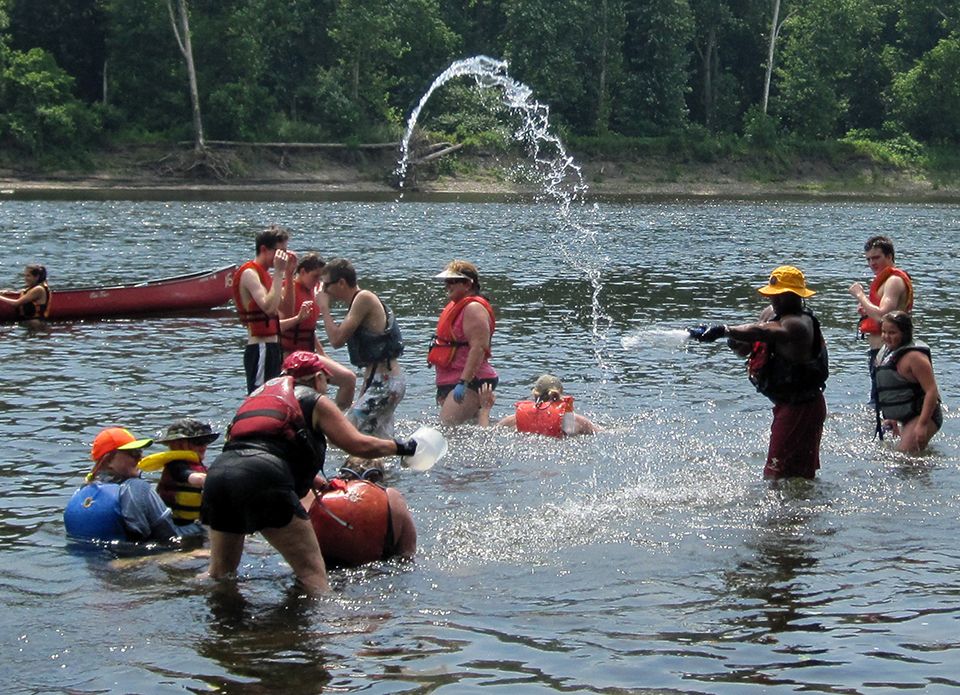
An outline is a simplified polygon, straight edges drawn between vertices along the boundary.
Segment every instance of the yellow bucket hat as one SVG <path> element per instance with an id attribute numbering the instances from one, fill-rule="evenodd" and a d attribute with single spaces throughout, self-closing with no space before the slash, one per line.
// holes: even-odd
<path id="1" fill-rule="evenodd" d="M 772 271 L 767 285 L 758 289 L 759 294 L 768 296 L 791 292 L 803 298 L 812 296 L 817 293 L 807 288 L 804 274 L 797 268 L 787 265 L 778 267 Z"/>

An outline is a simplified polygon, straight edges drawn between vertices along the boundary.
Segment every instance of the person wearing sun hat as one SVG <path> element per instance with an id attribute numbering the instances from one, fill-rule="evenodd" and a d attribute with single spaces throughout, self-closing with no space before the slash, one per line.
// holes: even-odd
<path id="1" fill-rule="evenodd" d="M 711 342 L 727 336 L 731 348 L 742 355 L 748 355 L 748 373 L 756 388 L 773 402 L 773 419 L 764 477 L 770 479 L 790 477 L 814 478 L 819 466 L 819 450 L 826 410 L 823 392 L 829 372 L 827 350 L 818 319 L 804 306 L 804 299 L 817 294 L 807 287 L 804 274 L 796 267 L 783 265 L 772 271 L 765 286 L 757 291 L 771 301 L 758 322 L 737 326 L 715 325 L 690 329 L 691 337 L 701 342 Z"/>
<path id="2" fill-rule="evenodd" d="M 573 412 L 573 397 L 564 394 L 563 384 L 559 378 L 551 374 L 543 374 L 536 381 L 531 391 L 531 398 L 514 404 L 515 412 L 499 420 L 495 425 L 513 428 L 520 432 L 539 434 L 560 438 L 567 436 L 594 434 L 601 430 L 588 418 Z M 480 388 L 481 407 L 478 422 L 479 426 L 489 426 L 489 413 L 495 402 L 494 392 L 487 384 Z"/>
<path id="3" fill-rule="evenodd" d="M 303 586 L 312 593 L 329 590 L 324 560 L 307 512 L 301 501 L 312 489 L 324 489 L 328 483 L 322 472 L 328 441 L 348 454 L 369 458 L 394 455 L 414 456 L 418 442 L 382 439 L 360 433 L 325 394 L 330 370 L 315 352 L 296 351 L 284 360 L 280 377 L 272 379 L 249 395 L 236 411 L 222 452 L 210 465 L 201 500 L 201 522 L 210 527 L 210 562 L 206 573 L 215 580 L 234 575 L 242 558 L 246 534 L 257 532 L 282 555 Z"/>
<path id="4" fill-rule="evenodd" d="M 102 540 L 151 541 L 169 541 L 180 536 L 177 526 L 173 523 L 171 511 L 155 491 L 149 481 L 140 477 L 139 465 L 143 449 L 152 444 L 152 439 L 138 439 L 125 428 L 111 427 L 103 430 L 95 437 L 91 448 L 92 470 L 87 474 L 84 485 L 74 493 L 64 512 L 64 521 L 67 533 L 73 537 Z"/>
<path id="5" fill-rule="evenodd" d="M 489 360 L 491 354 L 491 342 L 495 327 L 494 311 L 488 299 L 481 294 L 479 274 L 476 265 L 463 260 L 453 260 L 434 278 L 444 280 L 448 301 L 440 315 L 435 333 L 426 359 L 436 370 L 437 403 L 441 408 L 440 417 L 444 424 L 460 424 L 477 418 L 480 407 L 479 391 L 482 385 L 489 384 L 491 389 L 496 389 L 499 379 Z"/>
<path id="6" fill-rule="evenodd" d="M 198 524 L 201 500 L 201 494 L 207 471 L 203 461 L 208 446 L 220 437 L 209 424 L 193 418 L 180 418 L 173 422 L 153 441 L 166 445 L 170 450 L 145 457 L 140 464 L 140 469 L 144 471 L 163 470 L 156 491 L 173 512 L 173 520 L 180 527 L 182 533 L 202 531 Z"/>

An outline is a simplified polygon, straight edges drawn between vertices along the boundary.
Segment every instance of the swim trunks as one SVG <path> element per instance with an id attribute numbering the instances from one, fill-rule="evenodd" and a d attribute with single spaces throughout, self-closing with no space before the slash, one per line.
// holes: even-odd
<path id="1" fill-rule="evenodd" d="M 404 374 L 393 375 L 377 372 L 357 401 L 346 413 L 346 417 L 361 433 L 385 439 L 392 439 L 394 435 L 394 414 L 397 406 L 404 397 L 406 389 L 406 379 Z"/>
<path id="2" fill-rule="evenodd" d="M 279 343 L 251 343 L 246 346 L 244 354 L 244 365 L 247 389 L 248 394 L 271 379 L 280 375 L 282 364 L 282 355 Z"/>
<path id="3" fill-rule="evenodd" d="M 774 479 L 793 477 L 814 478 L 816 470 L 820 468 L 819 451 L 826 411 L 825 401 L 822 393 L 818 393 L 813 399 L 799 403 L 779 403 L 773 406 L 773 419 L 767 459 L 764 471 L 764 477 Z"/>

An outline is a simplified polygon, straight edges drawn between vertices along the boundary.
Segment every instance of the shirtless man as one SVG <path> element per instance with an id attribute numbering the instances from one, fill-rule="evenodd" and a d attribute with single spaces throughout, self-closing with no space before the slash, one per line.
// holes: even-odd
<path id="1" fill-rule="evenodd" d="M 284 228 L 274 225 L 256 235 L 256 257 L 239 268 L 233 278 L 234 301 L 240 321 L 247 327 L 248 339 L 244 355 L 244 366 L 248 393 L 280 374 L 282 359 L 279 338 L 279 317 L 278 312 L 282 298 L 284 276 L 289 284 L 296 265 L 295 254 L 286 252 L 289 234 Z M 274 271 L 273 278 L 268 270 L 272 267 Z"/>
<path id="2" fill-rule="evenodd" d="M 876 401 L 875 372 L 875 359 L 883 344 L 881 333 L 882 317 L 892 311 L 898 310 L 910 313 L 913 305 L 913 289 L 912 282 L 908 274 L 894 265 L 895 253 L 893 241 L 885 236 L 873 236 L 864 245 L 865 256 L 868 264 L 875 276 L 867 294 L 860 282 L 854 282 L 850 287 L 848 292 L 858 300 L 858 311 L 861 316 L 859 327 L 860 334 L 868 340 L 868 362 L 871 379 L 871 403 Z"/>
<path id="3" fill-rule="evenodd" d="M 363 383 L 358 399 L 345 414 L 361 433 L 383 438 L 392 438 L 394 429 L 394 411 L 405 394 L 406 377 L 397 359 L 403 352 L 404 347 L 401 334 L 392 312 L 375 293 L 360 288 L 357 283 L 356 272 L 349 260 L 336 258 L 329 261 L 321 271 L 322 291 L 316 295 L 316 301 L 329 342 L 335 348 L 347 345 L 350 361 L 355 366 L 364 368 Z M 331 299 L 347 305 L 347 316 L 338 324 L 330 314 L 329 303 Z"/>

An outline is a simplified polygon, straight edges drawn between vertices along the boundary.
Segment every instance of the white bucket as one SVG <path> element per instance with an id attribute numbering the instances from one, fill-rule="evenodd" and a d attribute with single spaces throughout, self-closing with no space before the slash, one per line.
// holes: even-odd
<path id="1" fill-rule="evenodd" d="M 433 467 L 435 463 L 445 455 L 448 448 L 447 441 L 438 430 L 428 427 L 422 427 L 413 433 L 412 437 L 417 443 L 415 455 L 401 458 L 402 465 L 416 471 L 426 471 Z"/>

